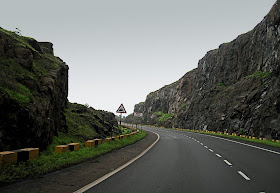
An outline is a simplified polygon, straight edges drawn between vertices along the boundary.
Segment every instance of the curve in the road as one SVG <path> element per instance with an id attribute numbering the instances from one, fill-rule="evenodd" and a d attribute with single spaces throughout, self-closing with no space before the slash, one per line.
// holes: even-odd
<path id="1" fill-rule="evenodd" d="M 210 135 L 203 134 L 197 133 L 188 132 L 189 134 L 194 135 L 200 135 L 205 137 L 209 137 L 217 139 L 222 140 L 240 145 L 245 146 L 266 152 L 278 155 L 280 155 L 280 152 L 273 150 L 267 148 L 259 147 L 255 145 L 244 143 L 237 141 L 224 138 Z M 191 137 L 180 132 L 168 131 L 167 132 L 175 134 L 179 134 L 192 140 L 203 146 L 211 152 L 216 154 L 215 155 L 219 158 L 222 158 L 222 156 L 211 149 L 207 146 L 202 143 L 198 140 L 197 140 L 195 136 L 193 137 Z M 238 174 L 243 177 L 244 180 L 249 181 L 251 180 L 246 174 L 241 171 L 237 171 Z M 228 161 L 229 160 L 224 159 L 224 161 L 229 167 L 233 167 L 233 164 Z M 277 166 L 276 164 L 277 170 L 279 170 L 278 164 Z M 262 193 L 266 193 L 263 191 L 259 192 Z"/>
<path id="2" fill-rule="evenodd" d="M 136 161 L 136 160 L 140 158 L 145 154 L 159 141 L 160 137 L 158 134 L 152 131 L 149 131 L 154 133 L 158 136 L 157 137 L 156 141 L 152 144 L 140 154 L 123 165 L 111 172 L 96 180 L 89 184 L 74 192 L 75 193 L 82 193 L 86 191 L 100 183 L 108 178 L 113 175 L 127 167 L 129 165 Z"/>
<path id="3" fill-rule="evenodd" d="M 222 140 L 206 135 L 202 135 L 190 132 L 155 128 L 151 127 L 145 127 L 148 131 L 153 131 L 160 135 L 160 140 L 147 154 L 136 161 L 130 166 L 122 170 L 115 175 L 90 189 L 86 191 L 98 193 L 107 192 L 115 193 L 122 192 L 136 193 L 151 192 L 168 193 L 173 192 L 180 193 L 184 193 L 188 192 L 193 193 L 207 193 L 211 192 L 220 193 L 242 193 L 279 192 L 278 183 L 278 175 L 280 172 L 280 159 L 279 154 L 274 154 L 279 150 L 270 147 L 259 145 L 255 149 L 254 144 L 246 143 L 246 145 L 226 140 Z"/>

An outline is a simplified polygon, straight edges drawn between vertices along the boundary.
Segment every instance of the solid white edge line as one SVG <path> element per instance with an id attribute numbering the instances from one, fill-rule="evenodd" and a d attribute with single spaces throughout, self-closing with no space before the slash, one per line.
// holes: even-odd
<path id="1" fill-rule="evenodd" d="M 243 172 L 239 171 L 238 172 L 245 180 L 250 181 L 250 178 L 246 176 Z"/>
<path id="2" fill-rule="evenodd" d="M 229 161 L 225 160 L 224 161 L 227 165 L 232 166 L 232 165 Z"/>
<path id="3" fill-rule="evenodd" d="M 138 159 L 148 152 L 155 144 L 159 141 L 160 137 L 157 133 L 154 132 L 149 130 L 150 132 L 155 133 L 158 137 L 156 141 L 152 144 L 145 150 L 140 154 L 128 162 L 121 166 L 115 170 L 94 181 L 91 183 L 81 188 L 74 192 L 72 193 L 82 193 L 86 191 L 100 183 L 108 178 L 113 175 L 120 171 L 126 167 L 131 164 Z"/>
<path id="4" fill-rule="evenodd" d="M 195 134 L 202 135 L 215 138 L 231 142 L 246 146 L 254 148 L 265 151 L 276 154 L 280 155 L 280 152 L 275 151 L 267 149 L 252 145 L 244 143 L 243 143 L 236 141 L 231 140 L 223 138 L 210 135 L 203 134 L 197 133 Z"/>

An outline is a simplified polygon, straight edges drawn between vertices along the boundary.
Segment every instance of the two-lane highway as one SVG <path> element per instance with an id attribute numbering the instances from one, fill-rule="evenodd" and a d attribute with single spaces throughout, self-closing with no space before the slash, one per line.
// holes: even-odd
<path id="1" fill-rule="evenodd" d="M 280 173 L 280 154 L 278 149 L 251 144 L 243 142 L 238 142 L 213 136 L 199 134 L 190 132 L 148 127 L 143 128 L 157 133 L 160 137 L 158 143 L 143 156 L 127 167 L 119 172 L 86 191 L 89 192 L 135 193 L 154 192 L 165 193 L 175 192 L 178 193 L 207 193 L 211 192 L 220 193 L 257 193 L 264 192 L 268 193 L 275 192 L 280 192 L 280 187 L 278 183 L 278 177 Z"/>

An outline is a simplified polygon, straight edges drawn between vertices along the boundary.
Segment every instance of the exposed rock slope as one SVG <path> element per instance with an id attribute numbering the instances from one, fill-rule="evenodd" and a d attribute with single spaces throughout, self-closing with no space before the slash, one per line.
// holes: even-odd
<path id="1" fill-rule="evenodd" d="M 264 20 L 260 23 L 251 31 L 238 37 L 230 43 L 222 44 L 218 49 L 210 51 L 199 61 L 197 69 L 189 72 L 178 81 L 169 86 L 166 86 L 148 95 L 146 101 L 140 105 L 135 105 L 135 111 L 144 112 L 144 122 L 149 123 L 153 120 L 155 113 L 159 111 L 174 114 L 173 118 L 168 121 L 157 124 L 196 129 L 221 130 L 251 134 L 251 135 L 277 138 L 280 134 L 280 79 L 279 75 L 280 71 L 279 61 L 280 51 L 279 47 L 280 39 L 280 1 L 278 0 Z"/>
<path id="2" fill-rule="evenodd" d="M 92 139 L 95 137 L 104 137 L 110 135 L 113 127 L 117 133 L 117 123 L 113 114 L 108 112 L 95 110 L 92 108 L 77 104 L 68 103 L 68 66 L 59 58 L 54 56 L 52 43 L 46 42 L 38 42 L 32 38 L 24 37 L 15 32 L 8 31 L 0 28 L 0 151 L 10 150 L 28 147 L 39 147 L 42 151 L 55 140 L 62 143 L 66 135 L 67 140 L 83 142 L 88 139 Z"/>
<path id="3" fill-rule="evenodd" d="M 8 150 L 25 147 L 39 147 L 44 149 L 51 141 L 53 136 L 57 135 L 58 131 L 65 131 L 65 117 L 63 113 L 68 101 L 67 99 L 68 91 L 68 66 L 60 59 L 54 56 L 51 43 L 41 43 L 31 38 L 24 37 L 12 32 L 0 28 L 0 97 L 0 150 Z"/>

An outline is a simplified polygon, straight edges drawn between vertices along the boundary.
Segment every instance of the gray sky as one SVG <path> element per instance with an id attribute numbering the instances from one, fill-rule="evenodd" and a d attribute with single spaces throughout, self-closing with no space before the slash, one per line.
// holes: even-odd
<path id="1" fill-rule="evenodd" d="M 46 1 L 34 0 L 0 0 L 1 4 L 0 19 L 0 27 L 13 31 L 18 27 L 21 31 L 22 35 L 32 37 L 39 41 L 48 41 L 54 43 L 54 52 L 69 65 L 69 94 L 68 98 L 70 102 L 86 103 L 95 108 L 115 112 L 122 102 L 128 113 L 132 113 L 135 104 L 145 100 L 147 94 L 175 81 L 182 77 L 185 73 L 197 67 L 198 62 L 209 50 L 216 49 L 222 43 L 231 41 L 241 34 L 253 29 L 269 11 L 276 0 L 190 0 L 68 0 L 50 0 Z"/>

